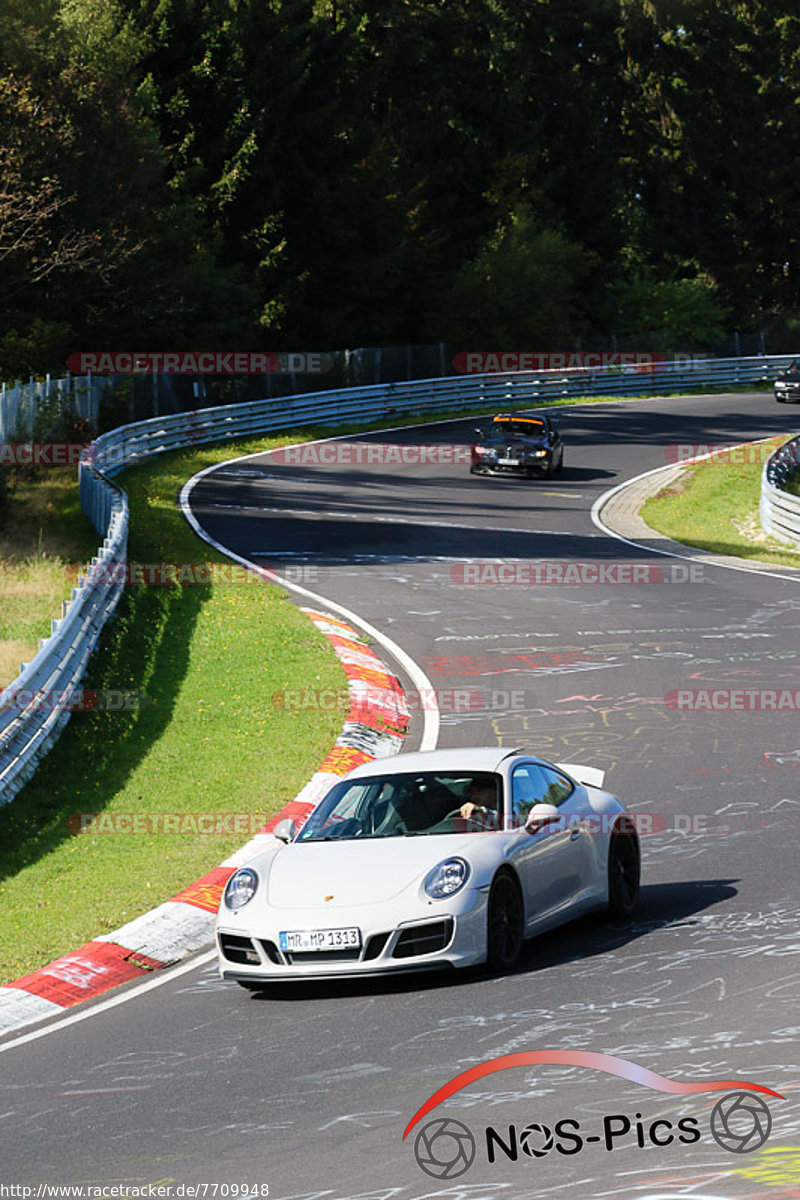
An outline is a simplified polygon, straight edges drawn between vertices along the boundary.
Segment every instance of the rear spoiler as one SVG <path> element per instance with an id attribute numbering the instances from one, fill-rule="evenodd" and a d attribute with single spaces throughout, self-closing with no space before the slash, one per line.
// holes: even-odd
<path id="1" fill-rule="evenodd" d="M 593 787 L 602 788 L 603 786 L 605 771 L 598 768 L 593 768 L 581 765 L 564 763 L 554 764 L 581 783 Z"/>

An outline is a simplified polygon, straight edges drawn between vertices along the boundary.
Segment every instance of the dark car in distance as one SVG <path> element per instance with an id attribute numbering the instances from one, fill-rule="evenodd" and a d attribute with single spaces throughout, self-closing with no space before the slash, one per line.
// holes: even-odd
<path id="1" fill-rule="evenodd" d="M 547 478 L 562 468 L 564 453 L 563 442 L 557 426 L 548 416 L 524 417 L 507 414 L 497 414 L 493 419 L 489 431 L 476 430 L 480 440 L 471 446 L 471 473 L 481 475 L 507 475 L 531 478 L 543 476 Z"/>
<path id="2" fill-rule="evenodd" d="M 795 359 L 790 365 L 787 370 L 778 376 L 774 383 L 774 395 L 777 402 L 800 402 L 800 359 Z"/>

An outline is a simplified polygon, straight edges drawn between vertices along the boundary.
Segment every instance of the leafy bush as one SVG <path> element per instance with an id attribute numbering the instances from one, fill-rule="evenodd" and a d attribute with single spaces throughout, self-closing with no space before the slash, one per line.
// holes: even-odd
<path id="1" fill-rule="evenodd" d="M 482 349 L 523 350 L 547 348 L 572 341 L 582 333 L 581 284 L 595 263 L 592 255 L 557 229 L 542 227 L 531 208 L 520 204 L 487 238 L 474 258 L 461 269 L 445 300 L 440 320 L 449 340 Z"/>
<path id="2" fill-rule="evenodd" d="M 689 350 L 708 350 L 723 339 L 730 314 L 721 303 L 716 284 L 705 275 L 667 280 L 657 279 L 646 270 L 632 278 L 611 283 L 607 291 L 607 321 L 612 331 L 623 337 L 643 331 L 654 331 L 662 338 L 665 350 L 677 346 Z"/>

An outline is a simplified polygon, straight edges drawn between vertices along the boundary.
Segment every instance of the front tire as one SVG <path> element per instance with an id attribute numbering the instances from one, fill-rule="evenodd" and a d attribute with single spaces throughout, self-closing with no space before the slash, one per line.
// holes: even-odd
<path id="1" fill-rule="evenodd" d="M 493 971 L 507 971 L 513 968 L 521 956 L 524 940 L 524 906 L 519 886 L 513 876 L 507 871 L 501 871 L 495 877 L 490 889 L 487 914 L 487 963 Z"/>
<path id="2" fill-rule="evenodd" d="M 618 826 L 610 836 L 608 862 L 608 909 L 612 919 L 625 920 L 631 917 L 635 911 L 639 902 L 641 857 L 638 835 L 634 830 Z"/>

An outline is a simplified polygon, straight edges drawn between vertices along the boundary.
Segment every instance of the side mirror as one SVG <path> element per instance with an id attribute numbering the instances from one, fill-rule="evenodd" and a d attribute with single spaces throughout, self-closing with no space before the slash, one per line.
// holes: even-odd
<path id="1" fill-rule="evenodd" d="M 272 832 L 274 837 L 280 841 L 287 843 L 292 841 L 297 831 L 297 827 L 294 821 L 290 818 L 283 818 L 276 826 Z"/>
<path id="2" fill-rule="evenodd" d="M 482 429 L 475 427 L 474 431 L 481 440 L 485 437 L 485 433 Z"/>
<path id="3" fill-rule="evenodd" d="M 553 820 L 558 820 L 560 815 L 558 808 L 553 805 L 545 803 L 541 803 L 533 806 L 529 813 L 525 823 L 525 830 L 530 833 L 537 833 Z"/>

